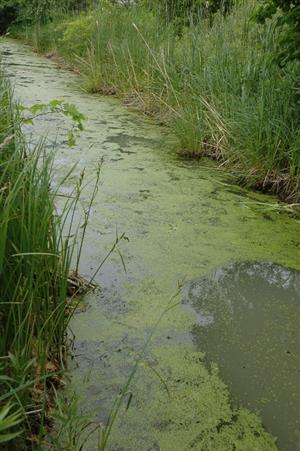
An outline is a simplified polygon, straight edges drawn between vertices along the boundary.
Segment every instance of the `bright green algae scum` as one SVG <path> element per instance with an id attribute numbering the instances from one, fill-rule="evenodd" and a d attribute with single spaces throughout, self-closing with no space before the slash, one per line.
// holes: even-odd
<path id="1" fill-rule="evenodd" d="M 113 99 L 87 95 L 78 89 L 78 78 L 73 74 L 60 70 L 50 61 L 36 55 L 29 49 L 12 41 L 2 41 L 8 73 L 15 82 L 15 94 L 22 104 L 45 103 L 53 99 L 64 99 L 75 104 L 87 116 L 86 129 L 78 140 L 76 149 L 68 149 L 64 143 L 68 123 L 55 116 L 40 118 L 26 132 L 35 138 L 48 130 L 48 141 L 57 140 L 60 144 L 56 159 L 56 184 L 77 161 L 72 178 L 64 183 L 63 192 L 68 193 L 84 167 L 87 180 L 94 178 L 96 163 L 103 157 L 102 185 L 96 199 L 83 254 L 81 272 L 90 277 L 114 242 L 116 224 L 120 233 L 125 232 L 130 241 L 121 244 L 127 270 L 125 274 L 117 254 L 113 256 L 97 277 L 102 290 L 88 297 L 86 311 L 75 316 L 71 326 L 75 334 L 75 363 L 72 369 L 72 385 L 82 397 L 82 409 L 94 412 L 99 421 L 105 422 L 114 399 L 125 382 L 152 326 L 176 290 L 177 282 L 184 280 L 183 301 L 164 315 L 131 388 L 133 399 L 127 413 L 122 410 L 110 441 L 110 450 L 137 451 L 155 450 L 170 451 L 196 450 L 209 451 L 268 451 L 276 449 L 272 436 L 262 428 L 260 418 L 252 412 L 261 410 L 263 423 L 268 431 L 279 438 L 277 444 L 281 451 L 296 451 L 299 447 L 299 435 L 295 431 L 299 419 L 292 419 L 287 410 L 299 403 L 299 377 L 287 380 L 284 392 L 289 399 L 284 399 L 281 406 L 281 429 L 266 406 L 274 399 L 281 399 L 281 386 L 269 384 L 278 393 L 262 392 L 258 385 L 248 397 L 243 382 L 243 372 L 239 371 L 241 354 L 230 354 L 229 341 L 233 339 L 217 311 L 208 312 L 216 317 L 214 331 L 199 325 L 199 312 L 203 306 L 190 287 L 201 284 L 218 268 L 239 268 L 246 262 L 270 262 L 299 270 L 299 223 L 287 217 L 259 211 L 252 206 L 255 201 L 270 202 L 269 198 L 234 187 L 216 169 L 178 160 L 172 150 L 172 139 L 162 130 L 140 116 L 129 112 Z M 276 303 L 274 328 L 278 322 L 278 312 L 283 311 L 286 328 L 293 331 L 296 323 L 293 319 L 299 312 L 299 305 L 281 297 Z M 289 365 L 290 353 L 300 348 L 273 345 L 281 331 L 272 330 L 269 345 L 284 368 Z M 265 364 L 260 342 L 248 343 L 257 348 L 253 377 L 261 373 L 260 365 Z M 233 315 L 226 325 L 234 331 L 236 318 L 246 324 L 247 309 L 239 308 L 235 299 L 238 315 Z M 222 359 L 222 342 L 230 364 L 238 369 L 231 373 Z M 88 204 L 92 184 L 85 190 L 84 207 Z M 211 308 L 219 305 L 213 291 Z M 292 430 L 292 442 L 286 435 L 285 430 Z M 85 449 L 95 449 L 94 439 Z M 272 380 L 272 374 L 265 374 L 265 381 Z M 165 385 L 157 377 L 156 372 L 164 379 Z M 212 360 L 220 364 L 220 372 Z M 235 384 L 229 379 L 234 374 Z M 231 284 L 229 275 L 225 281 Z M 266 353 L 269 347 L 264 343 Z"/>

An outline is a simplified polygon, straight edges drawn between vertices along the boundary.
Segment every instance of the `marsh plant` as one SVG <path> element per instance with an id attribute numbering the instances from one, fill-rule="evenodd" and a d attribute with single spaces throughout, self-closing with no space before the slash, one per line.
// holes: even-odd
<path id="1" fill-rule="evenodd" d="M 67 348 L 67 329 L 73 310 L 70 306 L 67 294 L 72 256 L 76 245 L 76 232 L 67 235 L 64 230 L 66 222 L 70 223 L 80 191 L 75 185 L 73 194 L 66 201 L 60 215 L 56 210 L 57 195 L 60 188 L 52 183 L 53 165 L 53 155 L 45 153 L 42 141 L 29 151 L 21 133 L 19 112 L 13 104 L 9 85 L 1 72 L 0 77 L 0 228 L 0 425 L 0 440 L 2 449 L 21 450 L 27 446 L 37 446 L 42 438 L 39 433 L 48 421 L 47 413 L 52 406 L 52 390 L 60 385 L 62 371 L 65 367 Z"/>
<path id="2" fill-rule="evenodd" d="M 292 201 L 299 198 L 299 131 L 300 113 L 298 100 L 300 63 L 296 59 L 289 61 L 281 68 L 277 60 L 280 30 L 277 25 L 278 14 L 261 25 L 256 21 L 258 1 L 242 1 L 230 2 L 225 12 L 221 6 L 225 4 L 210 2 L 211 13 L 207 15 L 200 4 L 202 13 L 197 14 L 197 20 L 181 21 L 179 32 L 177 17 L 183 15 L 176 10 L 175 18 L 167 20 L 153 2 L 141 1 L 125 6 L 100 1 L 80 12 L 54 13 L 52 19 L 41 26 L 34 24 L 15 30 L 15 34 L 34 44 L 37 50 L 56 53 L 81 71 L 85 90 L 119 95 L 130 106 L 156 117 L 159 122 L 168 125 L 177 137 L 179 153 L 186 157 L 198 158 L 209 156 L 232 170 L 244 185 L 278 193 L 283 198 Z M 181 2 L 168 2 L 177 6 Z"/>

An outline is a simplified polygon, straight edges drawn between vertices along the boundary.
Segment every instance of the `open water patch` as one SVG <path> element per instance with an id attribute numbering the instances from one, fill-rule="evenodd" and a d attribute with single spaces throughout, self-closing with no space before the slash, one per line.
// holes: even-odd
<path id="1" fill-rule="evenodd" d="M 219 366 L 222 377 L 230 387 L 234 401 L 260 413 L 268 430 L 278 437 L 279 449 L 283 451 L 295 451 L 300 449 L 300 330 L 299 326 L 300 310 L 300 272 L 269 262 L 243 262 L 230 264 L 217 268 L 207 276 L 190 282 L 185 286 L 183 294 L 183 303 L 195 312 L 196 318 L 192 331 L 195 344 L 200 350 L 205 352 L 207 362 L 216 362 Z"/>

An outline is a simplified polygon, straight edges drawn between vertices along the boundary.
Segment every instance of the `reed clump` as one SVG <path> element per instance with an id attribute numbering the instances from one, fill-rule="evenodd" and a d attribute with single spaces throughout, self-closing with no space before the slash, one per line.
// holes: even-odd
<path id="1" fill-rule="evenodd" d="M 10 450 L 37 449 L 42 439 L 42 432 L 48 422 L 47 411 L 51 406 L 51 389 L 60 385 L 60 374 L 64 366 L 67 342 L 66 333 L 71 313 L 67 297 L 68 278 L 74 245 L 74 241 L 64 236 L 63 225 L 72 205 L 67 202 L 62 214 L 58 215 L 55 208 L 56 190 L 52 188 L 52 156 L 46 155 L 42 143 L 29 151 L 20 131 L 19 118 L 12 100 L 10 88 L 2 73 L 0 74 L 0 269 L 0 448 Z"/>

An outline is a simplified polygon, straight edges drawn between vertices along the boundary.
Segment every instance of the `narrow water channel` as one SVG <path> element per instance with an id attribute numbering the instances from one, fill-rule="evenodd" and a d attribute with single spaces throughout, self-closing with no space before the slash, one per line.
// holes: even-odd
<path id="1" fill-rule="evenodd" d="M 120 245 L 127 270 L 125 274 L 118 255 L 114 254 L 96 277 L 102 289 L 86 297 L 86 309 L 75 316 L 71 326 L 75 336 L 75 357 L 72 367 L 72 387 L 82 396 L 82 410 L 94 413 L 98 421 L 105 422 L 114 399 L 125 382 L 151 328 L 177 288 L 178 281 L 184 284 L 178 303 L 164 315 L 131 388 L 133 396 L 129 411 L 121 412 L 110 442 L 110 450 L 137 451 L 155 450 L 170 451 L 196 450 L 203 451 L 261 451 L 276 450 L 271 437 L 261 428 L 259 414 L 266 430 L 278 438 L 277 445 L 281 451 L 300 450 L 299 414 L 300 410 L 299 324 L 300 250 L 299 223 L 285 216 L 255 208 L 256 201 L 271 202 L 271 198 L 231 186 L 231 180 L 208 163 L 185 162 L 176 157 L 174 139 L 142 116 L 128 111 L 115 99 L 89 95 L 79 90 L 79 77 L 56 67 L 54 63 L 33 53 L 29 48 L 10 40 L 1 41 L 7 71 L 14 85 L 15 97 L 26 106 L 59 98 L 74 103 L 87 118 L 85 129 L 74 148 L 67 148 L 65 139 L 68 123 L 58 116 L 40 118 L 26 132 L 28 139 L 35 140 L 46 132 L 48 145 L 55 141 L 59 144 L 55 162 L 55 182 L 59 182 L 70 168 L 77 163 L 73 173 L 62 188 L 67 194 L 84 167 L 87 180 L 93 179 L 98 160 L 104 158 L 100 188 L 95 201 L 82 257 L 81 273 L 90 278 L 115 240 L 116 228 L 129 238 Z M 83 206 L 87 205 L 92 188 L 92 184 L 84 191 Z M 95 450 L 95 438 L 85 448 Z"/>

